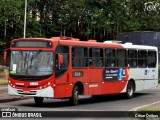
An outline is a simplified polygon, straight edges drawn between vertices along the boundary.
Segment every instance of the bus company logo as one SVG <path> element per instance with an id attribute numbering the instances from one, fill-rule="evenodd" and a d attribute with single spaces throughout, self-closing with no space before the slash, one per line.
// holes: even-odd
<path id="1" fill-rule="evenodd" d="M 18 111 L 18 109 L 13 107 L 2 107 L 4 108 L 0 108 L 1 116 L 1 117 L 5 118 L 9 118 L 12 117 L 12 113 Z"/>
<path id="2" fill-rule="evenodd" d="M 8 117 L 7 118 L 9 117 L 10 119 L 11 115 L 11 112 L 2 112 L 2 117 L 4 118 Z"/>
<path id="3" fill-rule="evenodd" d="M 158 7 L 159 7 L 159 3 L 155 1 L 151 1 L 153 2 L 148 2 L 144 3 L 144 11 L 157 11 Z"/>

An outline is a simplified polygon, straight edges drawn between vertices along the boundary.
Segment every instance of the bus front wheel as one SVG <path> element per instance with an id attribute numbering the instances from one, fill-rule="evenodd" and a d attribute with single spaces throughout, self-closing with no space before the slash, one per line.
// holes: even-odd
<path id="1" fill-rule="evenodd" d="M 76 106 L 78 103 L 79 93 L 78 86 L 74 86 L 72 93 L 72 96 L 69 100 L 70 104 Z"/>
<path id="2" fill-rule="evenodd" d="M 43 102 L 44 98 L 42 97 L 34 97 L 35 104 L 37 105 L 41 105 Z"/>
<path id="3" fill-rule="evenodd" d="M 135 86 L 133 82 L 129 82 L 127 86 L 126 97 L 129 99 L 133 97 L 134 96 Z"/>

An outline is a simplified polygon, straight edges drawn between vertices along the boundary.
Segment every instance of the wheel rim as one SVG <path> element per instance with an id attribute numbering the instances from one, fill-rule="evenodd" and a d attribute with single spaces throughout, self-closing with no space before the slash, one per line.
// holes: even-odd
<path id="1" fill-rule="evenodd" d="M 78 91 L 75 91 L 75 95 L 74 100 L 77 104 L 78 101 Z"/>
<path id="2" fill-rule="evenodd" d="M 129 84 L 128 91 L 128 95 L 131 96 L 133 95 L 133 87 L 130 85 Z"/>

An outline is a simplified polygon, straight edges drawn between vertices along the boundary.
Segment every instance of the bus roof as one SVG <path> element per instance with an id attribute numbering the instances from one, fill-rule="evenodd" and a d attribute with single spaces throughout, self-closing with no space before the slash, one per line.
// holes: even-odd
<path id="1" fill-rule="evenodd" d="M 133 45 L 132 43 L 128 43 L 122 44 L 118 42 L 115 42 L 115 39 L 114 42 L 108 41 L 110 42 L 98 42 L 95 40 L 91 39 L 87 41 L 80 41 L 79 39 L 71 37 L 53 37 L 51 38 L 24 38 L 14 39 L 15 41 L 20 40 L 45 40 L 54 42 L 58 42 L 59 44 L 63 44 L 77 46 L 85 46 L 100 47 L 106 47 L 106 48 L 108 47 L 115 48 L 113 47 L 118 48 L 126 48 L 131 49 L 129 48 L 134 49 L 148 49 L 157 50 L 157 47 L 153 46 L 139 45 Z"/>
<path id="2" fill-rule="evenodd" d="M 122 48 L 126 48 L 130 49 L 128 48 L 141 49 L 150 49 L 157 50 L 157 47 L 153 46 L 139 45 L 134 45 L 131 43 L 129 43 L 121 44 L 120 41 L 116 42 L 116 40 L 107 42 L 106 41 L 104 42 L 98 42 L 95 40 L 89 39 L 91 40 L 85 41 L 79 41 L 79 39 L 68 37 L 70 38 L 64 39 L 66 38 L 60 39 L 60 37 L 55 37 L 53 37 L 52 40 L 56 40 L 54 39 L 56 38 L 57 41 L 58 39 L 60 43 L 63 44 L 77 45 L 82 46 L 80 45 L 85 46 L 93 46 L 97 47 L 95 46 L 100 47 L 100 46 L 103 47 L 111 47 Z"/>

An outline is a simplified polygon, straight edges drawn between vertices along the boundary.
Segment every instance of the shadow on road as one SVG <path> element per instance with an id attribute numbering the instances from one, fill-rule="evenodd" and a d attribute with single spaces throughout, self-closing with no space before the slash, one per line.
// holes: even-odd
<path id="1" fill-rule="evenodd" d="M 131 99 L 127 99 L 122 95 L 117 94 L 115 95 L 107 95 L 103 96 L 89 97 L 84 97 L 79 99 L 79 104 L 77 105 L 83 105 L 94 104 L 98 103 L 107 102 L 116 101 L 125 100 L 126 102 L 131 100 Z M 66 107 L 70 107 L 70 105 L 67 99 L 65 100 L 56 99 L 58 100 L 49 99 L 49 100 L 44 99 L 44 103 L 40 106 L 37 106 L 40 108 L 57 108 Z M 145 95 L 154 94 L 152 93 L 135 93 L 134 97 L 132 99 L 136 99 L 140 97 L 147 96 Z M 19 104 L 21 106 L 33 107 L 37 107 L 35 104 L 33 99 L 33 103 L 29 103 Z"/>

